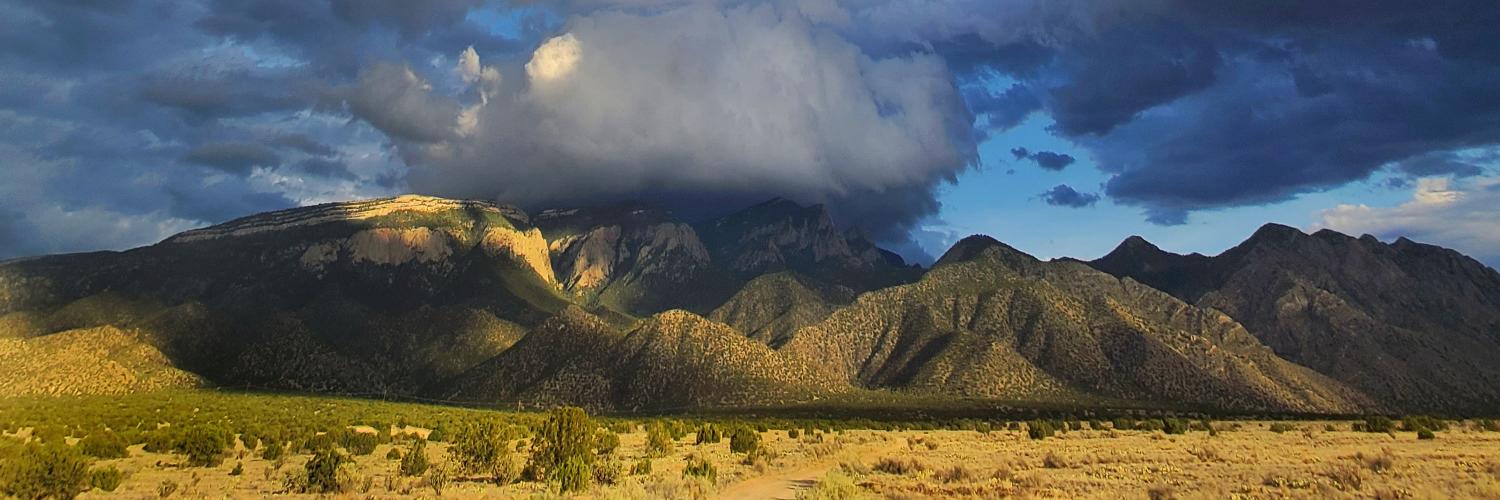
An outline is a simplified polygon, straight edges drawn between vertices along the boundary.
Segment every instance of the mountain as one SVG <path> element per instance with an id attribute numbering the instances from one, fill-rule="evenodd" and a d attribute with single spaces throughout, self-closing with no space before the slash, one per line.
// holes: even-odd
<path id="1" fill-rule="evenodd" d="M 724 301 L 738 287 L 738 280 L 711 261 L 709 252 L 691 226 L 674 220 L 668 212 L 645 206 L 617 205 L 584 209 L 548 210 L 538 213 L 535 222 L 547 239 L 557 278 L 563 289 L 577 296 L 582 302 L 606 307 L 629 314 L 646 315 L 672 308 L 705 311 Z"/>
<path id="2" fill-rule="evenodd" d="M 1242 243 L 1214 257 L 1169 254 L 1137 237 L 1129 239 L 1113 252 L 1089 264 L 1115 276 L 1131 278 L 1201 306 L 1223 311 L 1246 325 L 1252 333 L 1282 357 L 1333 377 L 1400 411 L 1459 412 L 1493 412 L 1500 402 L 1500 273 L 1454 251 L 1401 238 L 1388 245 L 1368 235 L 1356 238 L 1325 229 L 1309 235 L 1294 228 L 1269 223 Z"/>
<path id="3" fill-rule="evenodd" d="M 771 272 L 791 271 L 823 281 L 838 283 L 863 291 L 911 281 L 921 274 L 920 268 L 908 266 L 894 253 L 879 248 L 857 231 L 840 231 L 834 224 L 830 215 L 822 205 L 803 206 L 783 198 L 777 198 L 695 226 L 715 261 L 745 280 Z"/>
<path id="4" fill-rule="evenodd" d="M 1135 237 L 1098 262 L 1041 261 L 982 235 L 960 240 L 929 270 L 909 266 L 856 231 L 838 228 L 825 209 L 777 199 L 711 220 L 687 223 L 650 206 L 627 204 L 529 213 L 500 203 L 405 196 L 273 211 L 179 234 L 154 245 L 125 251 L 46 256 L 0 262 L 0 363 L 0 395 L 115 393 L 204 385 L 431 398 L 499 405 L 575 404 L 603 410 L 673 411 L 706 408 L 787 407 L 834 402 L 868 405 L 914 397 L 929 401 L 989 400 L 1011 405 L 1172 408 L 1246 412 L 1349 413 L 1405 411 L 1486 411 L 1500 408 L 1500 276 L 1456 252 L 1403 240 L 1393 243 L 1271 226 L 1221 256 L 1174 255 Z"/>
<path id="5" fill-rule="evenodd" d="M 1076 262 L 1043 262 L 987 237 L 973 236 L 958 242 L 920 281 L 867 293 L 821 322 L 796 331 L 781 350 L 797 358 L 822 360 L 826 376 L 866 388 L 892 388 L 973 398 L 1092 404 L 1111 401 L 1148 401 L 1183 407 L 1266 411 L 1351 413 L 1376 409 L 1376 403 L 1337 382 L 1279 358 L 1230 317 L 1216 311 L 1199 308 L 1130 280 L 1120 280 Z"/>
<path id="6" fill-rule="evenodd" d="M 498 402 L 523 402 L 540 405 L 569 404 L 598 409 L 680 409 L 732 406 L 782 406 L 839 390 L 841 384 L 825 382 L 814 376 L 814 369 L 749 339 L 732 328 L 677 309 L 651 316 L 624 332 L 578 308 L 569 308 L 546 322 L 510 350 L 466 373 L 453 383 L 454 390 L 447 397 L 463 401 Z"/>

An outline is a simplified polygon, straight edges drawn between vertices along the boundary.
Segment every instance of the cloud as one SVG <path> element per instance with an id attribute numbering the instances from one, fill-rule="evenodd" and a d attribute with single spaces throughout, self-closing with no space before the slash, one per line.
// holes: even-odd
<path id="1" fill-rule="evenodd" d="M 221 142 L 204 144 L 193 148 L 182 157 L 183 161 L 236 173 L 247 173 L 253 166 L 274 167 L 280 164 L 280 157 L 271 149 L 261 144 L 244 142 Z"/>
<path id="2" fill-rule="evenodd" d="M 1076 161 L 1072 156 L 1065 154 L 1046 151 L 1039 151 L 1031 155 L 1031 159 L 1037 163 L 1037 165 L 1045 169 L 1059 171 Z"/>
<path id="3" fill-rule="evenodd" d="M 1043 201 L 1050 205 L 1076 208 L 1080 208 L 1093 205 L 1100 200 L 1100 195 L 1093 193 L 1082 193 L 1065 184 L 1059 184 L 1051 189 L 1040 194 Z"/>
<path id="4" fill-rule="evenodd" d="M 1327 228 L 1350 234 L 1371 234 L 1386 240 L 1402 237 L 1425 242 L 1436 242 L 1482 260 L 1492 267 L 1500 267 L 1500 177 L 1474 177 L 1461 182 L 1442 177 L 1419 179 L 1410 200 L 1392 207 L 1373 207 L 1362 204 L 1344 204 L 1322 211 L 1312 225 L 1314 229 Z"/>
<path id="5" fill-rule="evenodd" d="M 414 167 L 408 179 L 417 191 L 449 196 L 498 198 L 530 206 L 563 205 L 632 198 L 693 207 L 700 213 L 778 195 L 809 202 L 827 202 L 841 221 L 866 227 L 882 238 L 904 237 L 904 229 L 938 208 L 931 188 L 965 170 L 976 158 L 969 113 L 943 59 L 919 52 L 878 59 L 797 8 L 757 4 L 724 8 L 694 4 L 646 12 L 605 10 L 571 18 L 565 32 L 542 42 L 525 64 L 526 84 L 505 86 L 501 97 L 475 108 L 469 136 L 402 145 L 402 154 Z M 438 99 L 456 99 L 419 86 L 413 79 L 385 76 L 379 80 L 403 80 L 401 98 L 381 98 L 383 112 L 410 98 L 433 114 L 399 113 L 404 122 L 381 121 L 368 112 L 356 112 L 378 128 L 415 139 L 438 139 L 439 133 L 416 134 L 401 130 L 418 121 L 440 131 L 455 118 L 452 106 L 435 104 Z"/>

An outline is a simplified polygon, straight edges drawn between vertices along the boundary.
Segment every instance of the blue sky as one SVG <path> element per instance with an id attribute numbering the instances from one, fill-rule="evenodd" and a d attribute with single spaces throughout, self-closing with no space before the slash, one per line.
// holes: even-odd
<path id="1" fill-rule="evenodd" d="M 1493 265 L 1500 261 L 1500 44 L 1493 43 L 1500 5 L 1488 0 L 1456 0 L 1439 5 L 1393 2 L 982 0 L 638 0 L 365 2 L 356 0 L 40 2 L 0 0 L 0 188 L 0 258 L 141 246 L 183 230 L 259 212 L 309 204 L 409 193 L 499 200 L 532 210 L 633 200 L 656 203 L 694 220 L 776 197 L 826 205 L 837 219 L 918 260 L 937 256 L 957 237 L 984 232 L 1041 257 L 1098 257 L 1129 235 L 1142 235 L 1170 251 L 1218 253 L 1268 222 L 1430 242 L 1460 250 Z"/>

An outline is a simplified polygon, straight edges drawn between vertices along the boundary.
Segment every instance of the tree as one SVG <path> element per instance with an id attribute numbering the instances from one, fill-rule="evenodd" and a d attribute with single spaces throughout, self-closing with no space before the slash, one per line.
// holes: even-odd
<path id="1" fill-rule="evenodd" d="M 339 468 L 352 461 L 336 449 L 326 448 L 316 450 L 313 457 L 305 464 L 306 480 L 306 487 L 310 493 L 326 493 L 339 492 L 341 488 L 338 480 Z"/>
<path id="2" fill-rule="evenodd" d="M 475 421 L 465 422 L 455 431 L 450 452 L 456 459 L 462 473 L 470 474 L 479 473 L 493 473 L 502 460 L 502 456 L 511 452 L 507 446 L 513 431 L 496 420 L 488 419 L 482 419 Z"/>
<path id="3" fill-rule="evenodd" d="M 754 451 L 759 447 L 761 439 L 760 435 L 752 428 L 745 426 L 736 426 L 732 432 L 730 438 L 730 451 L 736 453 L 749 453 Z"/>
<path id="4" fill-rule="evenodd" d="M 219 427 L 204 425 L 198 425 L 186 429 L 177 439 L 174 448 L 187 458 L 189 465 L 210 467 L 219 465 L 224 460 L 224 451 L 232 441 L 232 437 L 229 432 Z"/>

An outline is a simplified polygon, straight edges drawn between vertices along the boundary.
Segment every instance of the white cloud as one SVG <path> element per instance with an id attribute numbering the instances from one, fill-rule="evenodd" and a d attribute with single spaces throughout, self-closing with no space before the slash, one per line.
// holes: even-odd
<path id="1" fill-rule="evenodd" d="M 1480 177 L 1456 181 L 1446 178 L 1420 178 L 1410 201 L 1391 207 L 1373 207 L 1362 204 L 1342 204 L 1320 213 L 1318 221 L 1313 224 L 1313 229 L 1327 228 L 1354 235 L 1371 234 L 1387 240 L 1403 236 L 1413 240 L 1446 246 L 1494 265 L 1500 264 L 1500 177 Z"/>
<path id="2" fill-rule="evenodd" d="M 582 47 L 578 40 L 570 32 L 559 36 L 548 39 L 533 53 L 533 57 L 525 66 L 528 75 L 532 79 L 533 85 L 540 85 L 566 78 L 576 71 L 582 54 Z"/>

